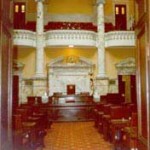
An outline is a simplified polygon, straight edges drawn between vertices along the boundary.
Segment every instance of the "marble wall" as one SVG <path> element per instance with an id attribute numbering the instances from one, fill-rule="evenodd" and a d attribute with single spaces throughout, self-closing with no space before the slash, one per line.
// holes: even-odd
<path id="1" fill-rule="evenodd" d="M 67 90 L 67 88 L 66 90 L 68 84 L 75 84 L 76 88 L 75 90 L 76 94 L 80 93 L 81 92 L 90 92 L 91 88 L 90 83 L 90 74 L 93 69 L 93 63 L 85 58 L 74 56 L 69 56 L 65 57 L 61 57 L 57 58 L 51 62 L 48 66 L 49 86 L 49 95 L 51 95 L 55 92 L 61 92 L 64 94 L 66 94 Z"/>

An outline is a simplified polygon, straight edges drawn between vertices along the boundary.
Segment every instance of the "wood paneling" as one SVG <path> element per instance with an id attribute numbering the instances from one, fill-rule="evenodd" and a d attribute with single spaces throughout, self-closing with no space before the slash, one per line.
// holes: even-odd
<path id="1" fill-rule="evenodd" d="M 148 80 L 147 64 L 147 48 L 146 48 L 148 43 L 147 42 L 147 36 L 149 31 L 148 31 L 146 27 L 147 21 L 147 14 L 145 11 L 146 4 L 144 0 L 139 0 L 137 1 L 138 7 L 139 19 L 137 25 L 136 25 L 137 43 L 137 70 L 138 74 L 137 78 L 138 78 L 137 87 L 138 91 L 137 92 L 138 110 L 139 128 L 139 136 L 141 140 L 140 140 L 145 146 L 148 150 L 148 145 L 149 141 L 148 136 L 148 125 L 149 127 L 148 118 L 149 114 L 147 113 L 148 111 L 148 102 L 149 100 L 147 96 L 147 84 Z"/>
<path id="2" fill-rule="evenodd" d="M 12 26 L 10 8 L 12 1 L 8 0 L 1 0 L 0 3 L 0 73 L 1 71 L 0 78 L 0 122 L 0 150 L 11 150 L 11 139 L 12 141 L 11 134 L 11 123 L 12 117 L 11 113 L 12 107 L 11 102 L 12 104 L 12 71 L 11 73 L 12 67 L 12 34 L 11 36 Z M 6 10 L 7 8 L 7 12 Z"/>
<path id="3" fill-rule="evenodd" d="M 131 81 L 130 79 L 131 83 L 131 87 L 130 85 L 131 89 L 131 97 L 132 103 L 137 104 L 137 97 L 136 93 L 137 95 L 136 90 L 136 76 L 135 75 L 131 75 Z"/>
<path id="4" fill-rule="evenodd" d="M 146 59 L 145 44 L 144 46 L 145 40 L 145 34 L 144 34 L 140 36 L 139 39 L 140 43 L 139 41 L 140 45 L 139 43 L 139 51 L 140 49 L 139 54 L 140 66 L 143 66 L 140 69 L 140 74 L 141 90 L 141 114 L 142 130 L 142 136 L 145 138 L 147 138 L 147 106 L 146 91 L 146 81 L 147 83 L 146 78 Z"/>

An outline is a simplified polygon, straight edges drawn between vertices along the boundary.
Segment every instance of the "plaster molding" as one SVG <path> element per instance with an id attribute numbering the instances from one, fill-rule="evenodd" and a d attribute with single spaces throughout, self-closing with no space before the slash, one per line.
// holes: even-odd
<path id="1" fill-rule="evenodd" d="M 98 5 L 106 3 L 105 2 L 105 0 L 97 0 L 97 2 L 96 2 Z"/>
<path id="2" fill-rule="evenodd" d="M 35 0 L 35 2 L 44 2 L 46 0 Z"/>
<path id="3" fill-rule="evenodd" d="M 119 75 L 134 75 L 136 72 L 135 58 L 131 57 L 130 57 L 128 58 L 127 58 L 120 62 L 115 65 Z"/>

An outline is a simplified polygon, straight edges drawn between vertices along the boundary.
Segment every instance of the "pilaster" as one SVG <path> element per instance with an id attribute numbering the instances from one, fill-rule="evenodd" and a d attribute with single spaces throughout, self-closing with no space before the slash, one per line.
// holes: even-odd
<path id="1" fill-rule="evenodd" d="M 45 46 L 44 41 L 45 43 L 44 36 L 44 20 L 43 15 L 44 17 L 43 5 L 43 1 L 45 0 L 36 0 L 37 4 L 37 14 L 36 29 L 36 62 L 35 75 L 36 79 L 38 76 L 39 78 L 44 77 L 44 48 Z"/>
<path id="2" fill-rule="evenodd" d="M 102 77 L 102 78 L 106 77 L 105 68 L 105 41 L 104 32 L 105 34 L 104 27 L 104 4 L 105 0 L 97 0 L 97 23 L 98 31 L 97 40 L 98 56 L 98 72 L 97 77 Z"/>

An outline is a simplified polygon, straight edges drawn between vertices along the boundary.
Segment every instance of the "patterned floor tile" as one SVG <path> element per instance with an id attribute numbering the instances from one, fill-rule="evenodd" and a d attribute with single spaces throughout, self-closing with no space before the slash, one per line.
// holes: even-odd
<path id="1" fill-rule="evenodd" d="M 45 146 L 44 150 L 112 150 L 112 145 L 104 140 L 102 136 L 98 132 L 95 128 L 93 122 L 65 122 L 61 123 L 54 123 L 45 138 L 45 142 L 46 148 Z"/>

